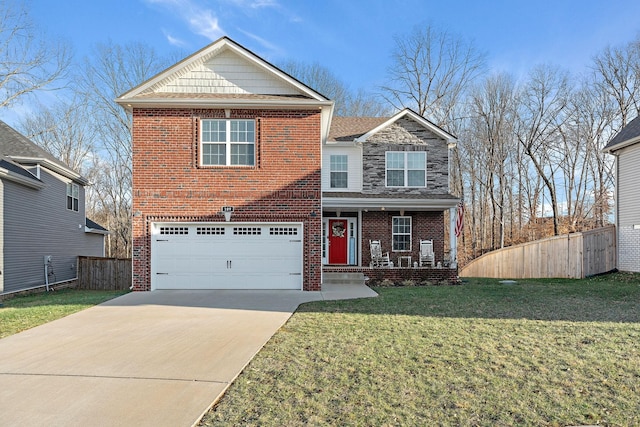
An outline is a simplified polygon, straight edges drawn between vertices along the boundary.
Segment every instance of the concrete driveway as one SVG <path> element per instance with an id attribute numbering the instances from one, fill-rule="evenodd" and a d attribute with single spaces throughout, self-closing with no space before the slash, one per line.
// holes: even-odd
<path id="1" fill-rule="evenodd" d="M 220 396 L 259 350 L 288 319 L 300 303 L 317 300 L 370 297 L 377 295 L 365 286 L 347 286 L 341 285 L 318 292 L 280 291 L 162 291 L 131 293 L 64 318 L 0 340 L 0 424 L 11 426 L 193 426 Z"/>

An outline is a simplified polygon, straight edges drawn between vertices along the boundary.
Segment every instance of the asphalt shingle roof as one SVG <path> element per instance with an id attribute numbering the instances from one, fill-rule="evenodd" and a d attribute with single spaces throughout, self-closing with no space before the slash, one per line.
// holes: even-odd
<path id="1" fill-rule="evenodd" d="M 0 156 L 10 156 L 23 157 L 42 158 L 46 159 L 66 169 L 70 168 L 64 163 L 11 127 L 4 122 L 0 120 Z"/>
<path id="2" fill-rule="evenodd" d="M 85 218 L 86 222 L 86 226 L 91 229 L 102 231 L 108 231 L 107 229 L 97 223 L 93 221 L 88 218 Z"/>
<path id="3" fill-rule="evenodd" d="M 332 120 L 328 138 L 329 141 L 351 141 L 363 135 L 390 119 L 387 117 L 333 117 Z"/>
<path id="4" fill-rule="evenodd" d="M 604 148 L 605 150 L 619 144 L 637 137 L 640 136 L 640 115 L 626 125 Z"/>

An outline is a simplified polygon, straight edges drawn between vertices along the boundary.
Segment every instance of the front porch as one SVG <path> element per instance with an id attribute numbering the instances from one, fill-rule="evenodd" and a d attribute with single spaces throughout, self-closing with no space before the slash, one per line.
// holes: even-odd
<path id="1" fill-rule="evenodd" d="M 335 266 L 325 265 L 323 268 L 323 285 L 326 283 L 336 284 L 347 283 L 357 277 L 361 280 L 365 280 L 365 283 L 370 286 L 376 286 L 387 280 L 399 285 L 406 281 L 412 281 L 416 285 L 425 285 L 458 284 L 458 269 L 455 267 L 408 267 L 378 268 L 351 266 Z M 358 274 L 362 276 L 354 276 Z"/>

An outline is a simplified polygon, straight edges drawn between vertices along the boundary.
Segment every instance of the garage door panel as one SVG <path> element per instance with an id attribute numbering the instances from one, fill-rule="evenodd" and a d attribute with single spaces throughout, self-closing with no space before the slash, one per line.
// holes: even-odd
<path id="1" fill-rule="evenodd" d="M 192 224 L 170 223 L 168 224 L 156 224 L 152 239 L 152 289 L 302 289 L 302 226 L 298 224 Z"/>

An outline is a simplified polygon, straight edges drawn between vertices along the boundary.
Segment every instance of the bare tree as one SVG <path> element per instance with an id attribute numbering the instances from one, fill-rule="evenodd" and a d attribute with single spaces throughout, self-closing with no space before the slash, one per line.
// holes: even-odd
<path id="1" fill-rule="evenodd" d="M 601 53 L 594 57 L 593 68 L 598 78 L 596 82 L 616 103 L 620 119 L 619 130 L 623 127 L 640 112 L 640 39 L 621 47 L 607 47 Z"/>
<path id="2" fill-rule="evenodd" d="M 64 43 L 56 42 L 37 33 L 23 4 L 9 0 L 0 0 L 0 108 L 10 106 L 27 96 L 39 90 L 47 89 L 53 89 L 52 84 L 63 78 L 68 70 L 71 58 L 70 50 Z"/>
<path id="3" fill-rule="evenodd" d="M 514 134 L 514 125 L 516 109 L 515 98 L 515 83 L 510 76 L 503 74 L 492 76 L 486 79 L 471 92 L 471 114 L 473 118 L 470 124 L 473 128 L 477 144 L 471 144 L 466 150 L 477 150 L 483 159 L 486 172 L 482 177 L 475 177 L 482 180 L 481 185 L 485 188 L 486 194 L 491 202 L 491 212 L 494 220 L 491 226 L 492 240 L 492 247 L 505 247 L 505 230 L 508 188 L 512 185 L 508 159 L 512 154 L 517 143 Z"/>
<path id="4" fill-rule="evenodd" d="M 547 65 L 534 68 L 520 95 L 521 100 L 517 132 L 519 141 L 543 182 L 548 193 L 553 216 L 553 225 L 554 235 L 559 235 L 559 215 L 555 176 L 557 164 L 552 161 L 550 148 L 558 142 L 558 131 L 564 120 L 570 90 L 568 75 L 557 68 Z"/>
<path id="5" fill-rule="evenodd" d="M 430 119 L 451 132 L 453 124 L 453 112 L 463 100 L 463 95 L 475 78 L 481 75 L 485 67 L 485 54 L 478 51 L 472 42 L 468 42 L 452 33 L 439 29 L 432 25 L 416 27 L 407 36 L 395 36 L 395 47 L 392 57 L 392 63 L 388 70 L 389 82 L 381 88 L 384 99 L 396 108 L 410 107 L 421 115 Z"/>
<path id="6" fill-rule="evenodd" d="M 91 123 L 91 116 L 86 101 L 79 98 L 76 98 L 68 102 L 60 101 L 50 106 L 39 105 L 37 112 L 23 119 L 20 124 L 20 129 L 27 137 L 65 163 L 72 169 L 84 175 L 89 175 L 92 167 L 91 158 L 96 155 L 94 145 L 95 141 L 96 129 Z"/>
<path id="7" fill-rule="evenodd" d="M 95 181 L 95 187 L 99 197 L 103 220 L 112 233 L 109 239 L 108 250 L 109 256 L 130 256 L 131 246 L 131 179 L 132 175 L 131 152 L 131 119 L 128 113 L 114 102 L 115 98 L 148 79 L 167 66 L 168 61 L 158 56 L 152 48 L 144 44 L 136 43 L 120 46 L 110 42 L 96 46 L 93 57 L 85 59 L 82 74 L 79 78 L 79 89 L 84 97 L 89 100 L 88 106 L 92 116 L 92 124 L 97 131 L 97 148 L 101 157 L 95 161 L 100 174 Z"/>
<path id="8" fill-rule="evenodd" d="M 337 116 L 363 116 L 374 117 L 387 115 L 390 109 L 384 105 L 373 95 L 368 93 L 361 89 L 355 92 L 351 91 L 347 85 L 337 77 L 327 68 L 319 63 L 307 64 L 306 63 L 290 60 L 283 63 L 279 66 L 282 70 L 289 74 L 321 94 L 335 102 L 334 113 Z"/>

